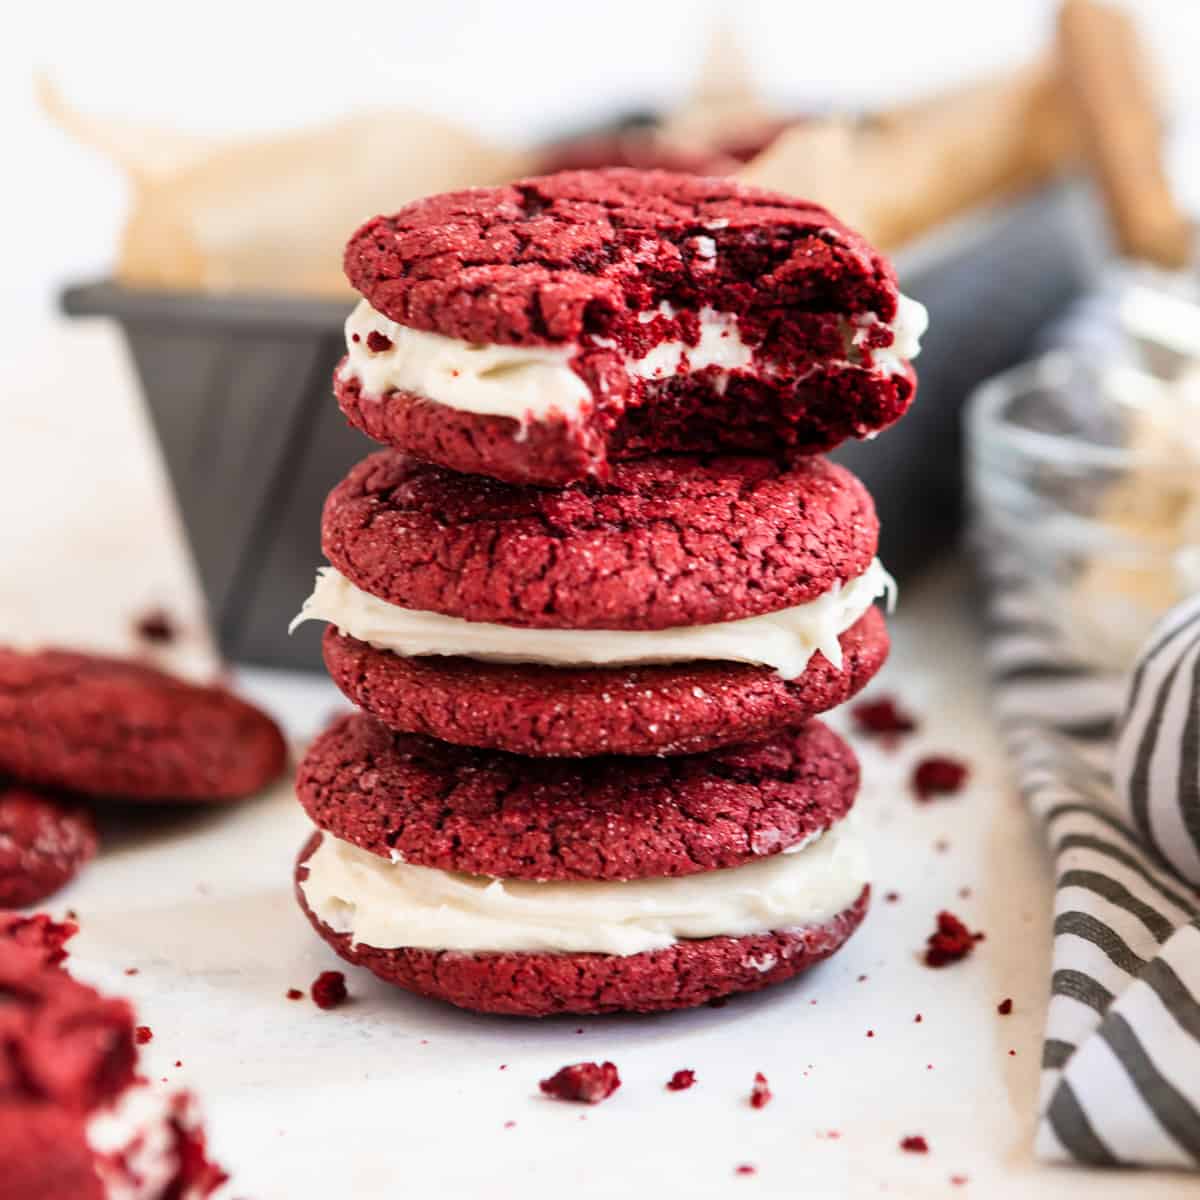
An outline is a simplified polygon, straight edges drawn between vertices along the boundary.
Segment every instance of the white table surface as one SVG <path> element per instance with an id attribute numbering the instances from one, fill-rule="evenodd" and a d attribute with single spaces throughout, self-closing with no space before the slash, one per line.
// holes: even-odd
<path id="1" fill-rule="evenodd" d="M 1050 874 L 1042 843 L 1017 798 L 987 708 L 972 603 L 962 571 L 947 568 L 906 589 L 893 624 L 894 656 L 872 692 L 895 691 L 922 719 L 922 731 L 893 752 L 858 741 L 865 781 L 859 804 L 876 863 L 876 903 L 863 929 L 836 958 L 795 983 L 698 1011 L 658 1017 L 526 1020 L 477 1017 L 400 993 L 348 968 L 353 1004 L 329 1013 L 284 997 L 339 961 L 312 933 L 291 899 L 290 867 L 307 825 L 287 786 L 227 811 L 114 818 L 100 857 L 51 907 L 77 909 L 83 925 L 71 961 L 77 975 L 132 998 L 155 1037 L 142 1053 L 148 1075 L 194 1087 L 204 1100 L 216 1153 L 231 1170 L 230 1200 L 460 1196 L 522 1197 L 707 1196 L 1172 1196 L 1195 1195 L 1195 1176 L 1081 1171 L 1036 1164 L 1029 1155 L 1049 954 Z M 6 367 L 5 424 L 17 436 L 0 439 L 0 510 L 6 515 L 0 583 L 0 637 L 128 648 L 130 616 L 152 603 L 184 616 L 187 634 L 170 661 L 202 675 L 212 664 L 194 585 L 124 356 L 105 325 L 64 326 L 49 346 Z M 299 743 L 321 725 L 339 700 L 327 680 L 249 669 L 238 674 L 244 688 L 278 715 Z M 536 1082 L 565 1063 L 586 1059 L 616 1061 L 624 1084 L 610 1101 L 590 1109 L 541 1099 Z M 931 751 L 954 752 L 972 765 L 971 786 L 960 796 L 918 807 L 906 784 L 916 758 Z M 918 951 L 943 906 L 988 935 L 970 960 L 936 972 L 921 964 Z M 756 1069 L 768 1075 L 776 1098 L 759 1112 L 745 1102 Z M 664 1081 L 682 1066 L 698 1073 L 693 1090 L 668 1094 Z M 901 1153 L 901 1137 L 925 1135 L 930 1154 Z M 1013 1015 L 998 1016 L 996 1003 L 1011 995 Z M 47 460 L 55 462 L 54 487 L 45 486 Z M 734 1175 L 741 1162 L 758 1168 L 753 1176 Z"/>

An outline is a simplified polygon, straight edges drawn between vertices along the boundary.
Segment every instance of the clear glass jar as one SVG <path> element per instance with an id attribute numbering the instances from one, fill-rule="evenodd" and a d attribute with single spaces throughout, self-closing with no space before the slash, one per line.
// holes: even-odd
<path id="1" fill-rule="evenodd" d="M 1045 620 L 1054 624 L 1070 652 L 1097 665 L 1120 668 L 1132 662 L 1154 622 L 1173 604 L 1200 589 L 1200 404 L 1182 401 L 1179 383 L 1168 384 L 1130 366 L 1096 365 L 1065 353 L 1053 353 L 988 381 L 973 397 L 967 417 L 969 489 L 979 538 L 1000 538 L 1026 568 Z"/>

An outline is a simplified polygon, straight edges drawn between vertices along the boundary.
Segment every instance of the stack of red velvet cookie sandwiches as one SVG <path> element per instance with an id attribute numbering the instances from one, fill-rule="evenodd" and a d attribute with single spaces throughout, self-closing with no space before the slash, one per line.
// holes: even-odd
<path id="1" fill-rule="evenodd" d="M 899 294 L 891 266 L 823 208 L 722 180 L 628 170 L 569 173 L 431 198 L 365 224 L 346 249 L 346 273 L 364 298 L 347 322 L 348 353 L 334 380 L 340 405 L 354 424 L 392 448 L 364 459 L 328 497 L 322 543 L 329 560 L 301 616 L 327 621 L 325 661 L 338 686 L 361 708 L 318 738 L 299 769 L 298 795 L 317 827 L 297 865 L 298 898 L 316 929 L 343 957 L 398 985 L 478 1010 L 527 1014 L 674 1009 L 786 979 L 836 950 L 862 921 L 869 892 L 867 864 L 848 817 L 859 783 L 852 750 L 814 717 L 858 692 L 885 660 L 888 637 L 876 602 L 891 586 L 875 555 L 878 527 L 870 497 L 851 474 L 817 455 L 850 436 L 871 436 L 910 405 L 924 310 Z"/>

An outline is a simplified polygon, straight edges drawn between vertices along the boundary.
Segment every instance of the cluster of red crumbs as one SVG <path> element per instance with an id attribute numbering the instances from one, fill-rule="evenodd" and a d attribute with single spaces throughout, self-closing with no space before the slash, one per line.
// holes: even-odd
<path id="1" fill-rule="evenodd" d="M 750 1106 L 755 1109 L 762 1109 L 772 1098 L 772 1093 L 769 1087 L 768 1080 L 762 1072 L 756 1072 L 749 1100 Z"/>
<path id="2" fill-rule="evenodd" d="M 984 940 L 985 935 L 981 932 L 971 932 L 961 920 L 948 911 L 942 910 L 937 916 L 937 928 L 927 939 L 927 947 L 923 958 L 927 966 L 939 968 L 967 957 L 973 950 L 977 942 Z"/>
<path id="3" fill-rule="evenodd" d="M 919 801 L 926 802 L 936 796 L 954 794 L 960 791 L 968 779 L 969 770 L 966 764 L 956 759 L 944 756 L 930 756 L 921 760 L 914 770 L 912 778 L 912 787 Z"/>
<path id="4" fill-rule="evenodd" d="M 339 1007 L 347 1000 L 348 994 L 344 974 L 339 971 L 325 971 L 320 974 L 311 986 L 311 995 L 314 1002 L 320 1009 L 327 1010 Z"/>
<path id="5" fill-rule="evenodd" d="M 928 1153 L 929 1147 L 926 1138 L 921 1135 L 911 1135 L 903 1138 L 900 1143 L 900 1147 L 903 1151 L 911 1153 Z"/>
<path id="6" fill-rule="evenodd" d="M 901 708 L 895 698 L 890 696 L 881 696 L 874 699 L 858 703 L 851 708 L 851 715 L 859 731 L 864 734 L 884 736 L 893 736 L 915 732 L 918 727 L 916 719 Z"/>
<path id="7" fill-rule="evenodd" d="M 667 1089 L 673 1091 L 682 1091 L 690 1088 L 696 1083 L 695 1072 L 690 1069 L 680 1069 L 674 1073 L 666 1085 Z"/>
<path id="8" fill-rule="evenodd" d="M 549 1078 L 540 1081 L 539 1087 L 544 1094 L 555 1099 L 592 1104 L 599 1103 L 611 1095 L 621 1084 L 618 1070 L 614 1064 L 606 1061 L 602 1064 L 586 1062 L 565 1066 Z"/>

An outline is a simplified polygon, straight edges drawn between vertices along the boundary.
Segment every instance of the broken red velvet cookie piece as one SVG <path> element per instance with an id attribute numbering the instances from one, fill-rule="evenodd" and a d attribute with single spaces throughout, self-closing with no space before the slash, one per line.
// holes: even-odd
<path id="1" fill-rule="evenodd" d="M 966 782 L 969 774 L 969 768 L 959 760 L 944 756 L 930 756 L 921 760 L 914 769 L 912 780 L 913 790 L 920 801 L 928 801 L 935 796 L 954 794 L 960 791 Z"/>
<path id="2" fill-rule="evenodd" d="M 937 916 L 937 929 L 928 937 L 924 960 L 927 966 L 939 968 L 967 957 L 974 949 L 977 942 L 984 940 L 985 936 L 982 932 L 972 933 L 960 919 L 948 911 L 942 910 Z"/>
<path id="3" fill-rule="evenodd" d="M 900 295 L 891 265 L 829 212 L 809 202 L 716 178 L 629 169 L 574 171 L 422 199 L 368 222 L 351 237 L 344 258 L 348 280 L 365 298 L 347 322 L 347 356 L 334 376 L 337 399 L 350 421 L 369 436 L 455 471 L 553 487 L 608 471 L 612 462 L 662 452 L 816 453 L 887 427 L 908 409 L 917 387 L 911 366 L 925 323 L 924 309 Z"/>
<path id="4" fill-rule="evenodd" d="M 539 1086 L 542 1093 L 554 1099 L 592 1104 L 603 1101 L 619 1088 L 621 1082 L 617 1068 L 612 1062 L 607 1061 L 601 1064 L 593 1062 L 585 1062 L 564 1066 L 552 1076 L 540 1081 Z"/>
<path id="5" fill-rule="evenodd" d="M 105 997 L 74 980 L 60 965 L 63 942 L 75 929 L 42 918 L 16 919 L 0 916 L 0 1194 L 24 1200 L 196 1200 L 210 1195 L 227 1176 L 207 1158 L 204 1133 L 189 1095 L 159 1093 L 136 1075 L 137 1055 L 133 1012 L 127 1001 Z"/>
<path id="6" fill-rule="evenodd" d="M 341 971 L 328 970 L 320 974 L 311 986 L 311 995 L 315 1004 L 322 1010 L 331 1010 L 345 1003 L 349 996 L 344 975 Z"/>

